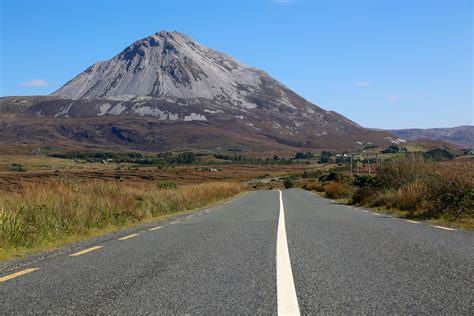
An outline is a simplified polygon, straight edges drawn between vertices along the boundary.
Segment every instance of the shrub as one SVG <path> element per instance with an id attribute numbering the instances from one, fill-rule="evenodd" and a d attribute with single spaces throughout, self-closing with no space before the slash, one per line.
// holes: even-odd
<path id="1" fill-rule="evenodd" d="M 334 155 L 331 152 L 327 151 L 323 151 L 320 156 L 319 163 L 322 164 L 330 163 L 331 161 L 331 157 Z"/>
<path id="2" fill-rule="evenodd" d="M 318 170 L 314 171 L 304 171 L 302 177 L 303 178 L 318 178 L 322 176 L 323 172 L 321 170 Z"/>
<path id="3" fill-rule="evenodd" d="M 379 177 L 368 175 L 356 175 L 353 183 L 356 187 L 361 188 L 377 188 L 381 186 Z"/>
<path id="4" fill-rule="evenodd" d="M 388 210 L 395 208 L 396 208 L 397 204 L 397 192 L 391 191 L 393 190 L 387 190 L 389 191 L 384 191 L 376 192 L 368 202 L 368 206 L 373 207 L 384 207 Z"/>
<path id="5" fill-rule="evenodd" d="M 292 178 L 289 177 L 285 177 L 283 183 L 285 188 L 288 189 L 293 187 L 294 185 Z"/>
<path id="6" fill-rule="evenodd" d="M 324 183 L 327 182 L 336 181 L 340 181 L 344 179 L 343 175 L 337 172 L 333 171 L 332 171 L 328 174 L 326 174 L 319 177 L 319 181 Z"/>
<path id="7" fill-rule="evenodd" d="M 331 182 L 327 184 L 324 186 L 327 198 L 346 198 L 351 197 L 354 191 L 354 188 L 350 185 L 344 182 L 338 182 L 334 181 L 336 182 Z"/>
<path id="8" fill-rule="evenodd" d="M 474 160 L 451 160 L 437 161 L 425 158 L 421 155 L 410 155 L 403 157 L 394 157 L 381 163 L 376 177 L 365 176 L 356 176 L 353 183 L 358 188 L 352 196 L 352 202 L 367 205 L 373 207 L 384 206 L 388 209 L 395 208 L 405 211 L 411 216 L 415 212 L 428 217 L 444 218 L 450 220 L 455 220 L 462 217 L 471 218 L 474 214 Z"/>
<path id="9" fill-rule="evenodd" d="M 429 178 L 433 176 L 435 169 L 433 163 L 428 161 L 421 156 L 413 155 L 405 157 L 397 157 L 383 161 L 379 166 L 378 171 L 378 176 L 381 186 L 387 189 L 398 189 L 404 185 L 416 181 L 429 181 Z"/>
<path id="10" fill-rule="evenodd" d="M 160 183 L 159 186 L 160 189 L 176 189 L 177 187 L 176 183 L 170 181 L 167 181 Z"/>
<path id="11" fill-rule="evenodd" d="M 400 152 L 400 148 L 398 146 L 394 145 L 390 145 L 389 147 L 381 151 L 381 153 L 388 154 L 393 154 L 398 153 Z"/>
<path id="12" fill-rule="evenodd" d="M 27 170 L 23 165 L 14 163 L 9 167 L 9 171 L 20 172 L 26 172 Z"/>
<path id="13" fill-rule="evenodd" d="M 453 152 L 452 154 L 449 150 L 440 148 L 436 148 L 428 151 L 424 154 L 425 157 L 429 159 L 439 160 L 448 159 L 453 159 L 454 157 Z"/>
<path id="14" fill-rule="evenodd" d="M 429 214 L 437 217 L 441 216 L 450 219 L 455 219 L 465 215 L 471 216 L 474 215 L 474 178 L 472 165 L 459 164 L 455 167 L 447 168 L 440 168 L 437 173 L 436 177 L 431 180 L 427 188 L 427 198 L 429 202 Z M 454 166 L 452 164 L 447 166 Z"/>
<path id="15" fill-rule="evenodd" d="M 423 201 L 424 196 L 426 193 L 426 186 L 422 182 L 418 181 L 414 181 L 414 182 L 404 185 L 398 190 L 397 199 L 397 207 L 401 210 L 408 211 L 409 215 L 413 215 L 413 213 L 421 208 Z"/>
<path id="16" fill-rule="evenodd" d="M 352 196 L 351 201 L 351 203 L 356 204 L 366 205 L 369 204 L 372 199 L 376 196 L 377 192 L 374 188 L 367 187 L 363 187 L 357 189 Z"/>
<path id="17" fill-rule="evenodd" d="M 316 191 L 319 186 L 320 186 L 318 182 L 315 180 L 308 180 L 310 181 L 306 181 L 303 185 L 302 188 L 306 190 L 312 191 Z"/>
<path id="18" fill-rule="evenodd" d="M 309 159 L 314 158 L 314 154 L 310 152 L 305 153 L 303 152 L 297 152 L 294 157 L 294 159 Z"/>

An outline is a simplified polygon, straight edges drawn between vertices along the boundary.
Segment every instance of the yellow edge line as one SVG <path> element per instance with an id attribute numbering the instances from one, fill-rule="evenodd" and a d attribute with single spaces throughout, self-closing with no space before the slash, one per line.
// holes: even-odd
<path id="1" fill-rule="evenodd" d="M 97 246 L 93 247 L 77 252 L 70 255 L 71 256 L 78 256 L 94 251 L 99 249 L 103 247 L 104 246 Z"/>
<path id="2" fill-rule="evenodd" d="M 148 229 L 150 231 L 158 230 L 158 229 L 162 228 L 162 226 L 159 226 L 155 227 Z"/>
<path id="3" fill-rule="evenodd" d="M 126 236 L 125 236 L 117 239 L 120 240 L 126 240 L 140 235 L 138 234 L 133 234 Z"/>
<path id="4" fill-rule="evenodd" d="M 5 276 L 0 278 L 0 283 L 4 282 L 17 277 L 33 272 L 40 269 L 36 268 L 30 268 Z"/>

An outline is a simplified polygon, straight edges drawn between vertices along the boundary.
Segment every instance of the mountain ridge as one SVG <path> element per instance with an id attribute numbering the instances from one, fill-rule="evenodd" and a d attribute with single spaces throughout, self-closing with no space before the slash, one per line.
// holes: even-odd
<path id="1" fill-rule="evenodd" d="M 445 128 L 420 128 L 398 129 L 392 129 L 386 131 L 393 133 L 398 136 L 404 138 L 408 140 L 429 139 L 434 140 L 444 141 L 458 145 L 465 148 L 474 148 L 474 125 L 462 125 L 460 126 Z"/>
<path id="2" fill-rule="evenodd" d="M 279 147 L 320 149 L 329 147 L 353 149 L 375 144 L 382 146 L 397 142 L 397 138 L 389 133 L 370 130 L 333 111 L 327 111 L 303 98 L 261 70 L 247 66 L 227 55 L 201 45 L 183 33 L 162 31 L 133 43 L 109 60 L 95 63 L 47 97 L 41 98 L 26 97 L 22 99 L 1 98 L 0 108 L 22 108 L 15 116 L 17 123 L 23 120 L 49 120 L 55 124 L 48 124 L 51 130 L 39 132 L 52 135 L 59 133 L 66 138 L 74 134 L 79 142 L 81 133 L 64 133 L 65 127 L 75 125 L 88 129 L 84 122 L 88 120 L 94 124 L 102 120 L 105 130 L 98 134 L 92 130 L 84 134 L 82 141 L 102 144 L 104 139 L 113 145 L 123 145 L 124 139 L 112 133 L 114 120 L 123 124 L 127 118 L 136 123 L 136 117 L 149 118 L 157 122 L 177 123 L 166 125 L 168 129 L 174 129 L 177 134 L 189 128 L 185 123 L 197 122 L 216 135 L 216 127 L 224 135 L 228 134 L 228 144 L 241 143 L 238 133 L 262 142 L 266 148 Z M 144 130 L 140 132 L 133 126 L 122 127 L 133 131 L 137 134 L 146 133 L 134 138 L 138 143 L 129 142 L 126 146 L 145 148 L 151 144 L 166 143 L 165 139 L 145 141 L 145 139 L 157 137 L 152 131 Z M 189 145 L 189 132 L 176 140 L 176 148 Z M 210 140 L 201 127 L 201 134 L 194 137 Z M 161 150 L 159 145 L 152 145 L 149 150 Z M 17 105 L 22 102 L 29 103 L 27 107 Z M 4 124 L 4 132 L 12 125 Z M 213 144 L 208 142 L 207 147 L 212 148 Z M 163 126 L 155 125 L 157 131 Z M 14 130 L 8 135 L 15 135 Z M 222 147 L 222 143 L 214 147 Z"/>

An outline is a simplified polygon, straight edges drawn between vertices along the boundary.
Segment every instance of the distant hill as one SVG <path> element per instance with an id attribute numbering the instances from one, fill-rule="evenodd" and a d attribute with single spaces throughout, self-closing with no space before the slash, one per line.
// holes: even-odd
<path id="1" fill-rule="evenodd" d="M 409 140 L 415 140 L 426 139 L 433 140 L 444 141 L 455 144 L 464 148 L 474 148 L 474 126 L 470 125 L 466 125 L 450 128 L 441 128 L 419 129 L 409 129 L 387 130 L 390 132 L 402 138 Z"/>

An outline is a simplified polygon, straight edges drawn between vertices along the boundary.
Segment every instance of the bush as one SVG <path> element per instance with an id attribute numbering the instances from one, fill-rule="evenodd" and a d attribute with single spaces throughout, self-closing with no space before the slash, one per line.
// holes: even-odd
<path id="1" fill-rule="evenodd" d="M 374 188 L 367 187 L 363 187 L 357 189 L 352 196 L 351 201 L 352 204 L 356 204 L 365 205 L 369 204 L 373 199 L 376 196 L 377 192 Z"/>
<path id="2" fill-rule="evenodd" d="M 159 186 L 160 189 L 176 189 L 177 187 L 176 183 L 170 181 L 167 181 L 160 183 Z"/>
<path id="3" fill-rule="evenodd" d="M 18 172 L 26 172 L 27 170 L 23 165 L 19 164 L 16 164 L 14 163 L 9 167 L 9 171 Z"/>
<path id="4" fill-rule="evenodd" d="M 394 145 L 390 145 L 389 147 L 381 151 L 381 153 L 386 154 L 393 154 L 398 153 L 400 152 L 400 148 L 398 146 Z"/>
<path id="5" fill-rule="evenodd" d="M 377 188 L 381 186 L 381 184 L 379 178 L 375 176 L 367 175 L 356 175 L 353 183 L 356 187 L 361 188 Z"/>
<path id="6" fill-rule="evenodd" d="M 292 188 L 294 185 L 292 178 L 288 177 L 286 179 L 285 177 L 283 183 L 285 188 L 288 189 Z"/>
<path id="7" fill-rule="evenodd" d="M 422 155 L 403 157 L 398 157 L 384 161 L 380 166 L 377 177 L 373 179 L 366 176 L 355 178 L 354 183 L 359 189 L 353 194 L 353 202 L 375 206 L 385 206 L 389 208 L 395 207 L 408 212 L 408 216 L 418 212 L 429 217 L 444 218 L 450 220 L 454 220 L 464 216 L 470 217 L 474 215 L 474 161 L 463 160 L 443 161 L 427 160 Z"/>
<path id="8" fill-rule="evenodd" d="M 424 200 L 424 197 L 426 193 L 426 186 L 419 181 L 414 181 L 414 182 L 407 184 L 403 186 L 398 190 L 397 199 L 397 207 L 401 210 L 408 211 L 409 215 L 413 215 L 414 212 L 420 209 Z"/>
<path id="9" fill-rule="evenodd" d="M 448 159 L 452 159 L 455 157 L 454 156 L 450 151 L 446 149 L 437 148 L 427 151 L 424 155 L 425 157 L 429 159 L 439 160 Z"/>
<path id="10" fill-rule="evenodd" d="M 322 176 L 323 172 L 321 170 L 318 170 L 314 171 L 304 171 L 302 177 L 303 178 L 318 178 Z"/>
<path id="11" fill-rule="evenodd" d="M 320 185 L 316 180 L 308 180 L 310 181 L 306 181 L 303 185 L 302 188 L 306 190 L 312 191 L 316 191 L 320 188 L 323 189 Z"/>
<path id="12" fill-rule="evenodd" d="M 376 192 L 375 193 L 368 203 L 368 206 L 373 207 L 384 207 L 388 210 L 395 208 L 396 208 L 397 204 L 397 193 L 391 190 L 386 191 Z"/>
<path id="13" fill-rule="evenodd" d="M 294 157 L 294 159 L 309 159 L 314 158 L 314 154 L 310 152 L 305 153 L 303 152 L 297 152 Z"/>
<path id="14" fill-rule="evenodd" d="M 330 163 L 331 161 L 331 157 L 334 155 L 331 152 L 327 151 L 323 151 L 320 156 L 319 163 L 322 164 Z"/>
<path id="15" fill-rule="evenodd" d="M 326 174 L 319 177 L 319 181 L 323 183 L 327 182 L 336 181 L 341 181 L 344 179 L 343 175 L 337 172 L 333 171 L 332 171 L 328 174 Z"/>
<path id="16" fill-rule="evenodd" d="M 427 190 L 427 198 L 429 202 L 429 212 L 431 216 L 440 217 L 444 217 L 450 219 L 456 219 L 464 215 L 469 216 L 474 216 L 474 178 L 472 169 L 465 165 L 445 170 L 440 170 L 436 177 L 429 183 Z"/>
<path id="17" fill-rule="evenodd" d="M 347 198 L 351 197 L 354 191 L 354 188 L 350 185 L 344 182 L 332 182 L 324 186 L 327 198 Z"/>
<path id="18" fill-rule="evenodd" d="M 383 161 L 379 166 L 378 171 L 378 180 L 381 186 L 387 189 L 398 189 L 404 185 L 417 181 L 421 181 L 423 182 L 428 181 L 434 174 L 435 169 L 433 162 L 429 162 L 421 156 L 411 155 L 413 156 L 401 157 L 397 157 Z"/>

